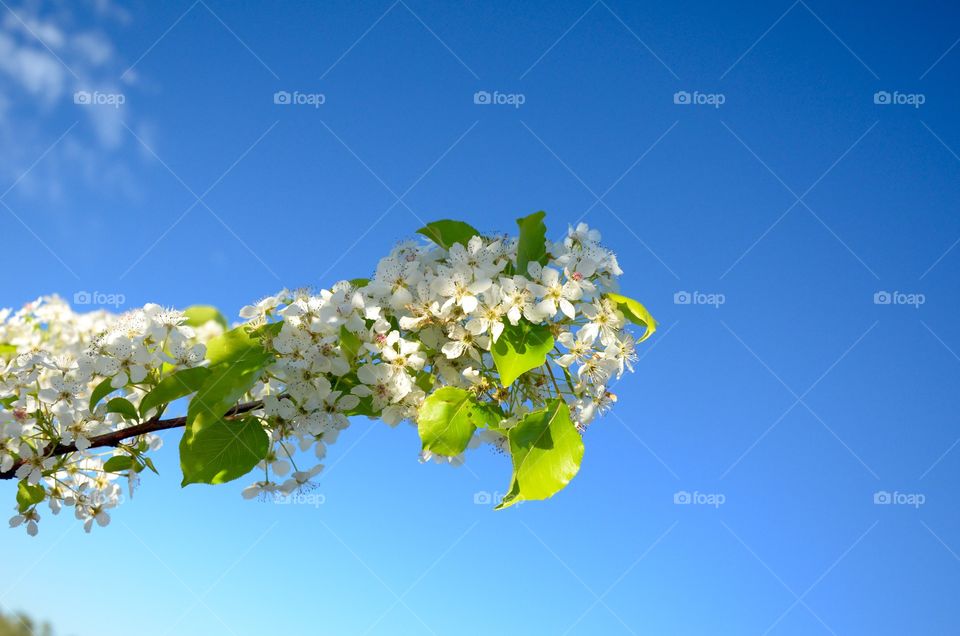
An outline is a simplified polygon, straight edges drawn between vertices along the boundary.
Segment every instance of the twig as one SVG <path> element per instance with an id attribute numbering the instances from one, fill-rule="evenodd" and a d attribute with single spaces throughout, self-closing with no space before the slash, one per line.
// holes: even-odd
<path id="1" fill-rule="evenodd" d="M 158 431 L 182 427 L 186 425 L 186 416 L 166 419 L 153 418 L 145 422 L 90 438 L 90 448 L 117 447 L 123 440 Z M 41 456 L 45 457 L 53 457 L 79 451 L 74 443 L 68 444 L 59 443 L 51 449 L 45 449 Z M 261 408 L 263 404 L 261 400 L 237 405 L 226 412 L 225 417 L 233 416 L 245 413 Z M 20 460 L 8 471 L 0 472 L 0 479 L 13 479 L 17 470 L 27 462 Z"/>

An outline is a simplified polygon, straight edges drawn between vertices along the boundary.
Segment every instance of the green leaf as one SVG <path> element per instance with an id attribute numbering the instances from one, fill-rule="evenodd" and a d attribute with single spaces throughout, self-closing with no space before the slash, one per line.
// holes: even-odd
<path id="1" fill-rule="evenodd" d="M 181 464 L 183 471 L 183 486 L 193 483 L 221 484 L 236 479 L 250 472 L 258 462 L 265 457 L 269 449 L 269 438 L 258 419 L 250 417 L 239 420 L 229 421 L 221 418 L 194 433 L 188 450 L 185 454 L 181 446 Z"/>
<path id="2" fill-rule="evenodd" d="M 528 276 L 528 263 L 537 262 L 544 266 L 548 260 L 546 249 L 546 227 L 543 221 L 546 214 L 543 210 L 516 220 L 520 230 L 517 248 L 517 273 L 524 276 Z"/>
<path id="3" fill-rule="evenodd" d="M 140 404 L 140 416 L 145 416 L 150 410 L 169 403 L 198 391 L 211 373 L 210 369 L 203 367 L 195 367 L 178 371 L 162 379 L 142 400 Z"/>
<path id="4" fill-rule="evenodd" d="M 127 399 L 118 397 L 112 399 L 107 402 L 107 413 L 119 413 L 124 419 L 138 421 L 140 417 L 135 406 Z"/>
<path id="5" fill-rule="evenodd" d="M 31 485 L 25 480 L 21 480 L 18 484 L 18 488 L 16 498 L 19 512 L 24 512 L 30 507 L 43 501 L 45 496 L 45 492 L 43 486 L 39 484 L 35 485 Z"/>
<path id="6" fill-rule="evenodd" d="M 657 323 L 647 310 L 640 302 L 628 297 L 613 293 L 607 293 L 606 296 L 617 305 L 626 318 L 635 324 L 646 327 L 644 334 L 638 340 L 639 343 L 649 338 L 656 331 Z"/>
<path id="7" fill-rule="evenodd" d="M 273 358 L 253 339 L 253 345 L 233 349 L 227 358 L 209 369 L 212 371 L 188 405 L 186 426 L 180 444 L 180 458 L 184 476 L 182 485 L 193 483 L 219 483 L 236 478 L 249 471 L 266 453 L 266 435 L 257 420 L 253 419 L 255 426 L 239 425 L 237 421 L 228 421 L 223 416 L 257 383 L 263 369 Z M 239 439 L 249 447 L 246 452 L 234 444 L 232 439 L 238 427 L 244 433 Z M 215 453 L 213 448 L 219 442 L 229 443 L 230 447 Z M 250 456 L 259 452 L 261 435 L 263 439 L 263 454 L 250 461 Z M 209 463 L 220 460 L 221 464 Z"/>
<path id="8" fill-rule="evenodd" d="M 91 395 L 89 409 L 92 413 L 99 402 L 108 394 L 115 390 L 112 386 L 111 383 L 112 378 L 108 378 L 97 385 L 94 389 Z"/>
<path id="9" fill-rule="evenodd" d="M 583 457 L 584 447 L 582 438 L 570 418 L 567 404 L 559 398 L 553 400 L 544 408 L 526 415 L 517 426 L 509 431 L 508 437 L 514 470 L 510 490 L 496 509 L 503 509 L 521 501 L 547 499 L 563 489 L 578 472 Z"/>
<path id="10" fill-rule="evenodd" d="M 366 278 L 355 278 L 347 281 L 356 288 L 362 288 L 368 285 L 370 281 Z"/>
<path id="11" fill-rule="evenodd" d="M 203 325 L 212 320 L 221 325 L 224 329 L 228 329 L 228 323 L 226 319 L 219 310 L 212 306 L 204 305 L 194 305 L 184 309 L 184 314 L 186 318 L 186 324 L 193 327 L 198 327 Z"/>
<path id="12" fill-rule="evenodd" d="M 154 464 L 153 460 L 150 457 L 144 456 L 141 458 L 146 467 L 156 474 L 159 474 Z"/>
<path id="13" fill-rule="evenodd" d="M 341 325 L 340 332 L 340 339 L 341 349 L 347 358 L 348 362 L 352 365 L 361 349 L 363 342 L 357 335 L 347 329 L 345 325 Z"/>
<path id="14" fill-rule="evenodd" d="M 265 353 L 257 335 L 251 334 L 245 326 L 240 326 L 211 339 L 207 344 L 207 351 L 206 356 L 212 366 L 223 363 L 228 365 L 252 352 Z M 282 323 L 273 323 L 260 328 L 271 327 L 275 324 L 282 328 Z M 265 329 L 261 334 L 265 334 L 269 331 Z"/>
<path id="15" fill-rule="evenodd" d="M 472 392 L 456 387 L 442 387 L 426 398 L 418 411 L 417 422 L 423 450 L 428 450 L 439 455 L 454 456 L 464 451 L 477 428 L 497 423 L 498 419 L 491 411 L 478 402 Z"/>
<path id="16" fill-rule="evenodd" d="M 222 364 L 210 368 L 210 374 L 190 401 L 187 413 L 187 421 L 184 440 L 189 440 L 190 434 L 203 426 L 221 418 L 256 384 L 264 367 L 273 358 L 262 351 L 250 351 L 244 356 L 234 360 L 229 366 Z"/>
<path id="17" fill-rule="evenodd" d="M 436 376 L 430 372 L 425 370 L 421 370 L 417 372 L 414 382 L 414 384 L 428 394 L 431 391 L 436 381 Z"/>
<path id="18" fill-rule="evenodd" d="M 373 402 L 371 396 L 364 397 L 361 397 L 357 406 L 352 409 L 345 411 L 344 414 L 348 416 L 365 416 L 371 418 L 379 417 L 382 411 L 373 409 Z"/>
<path id="19" fill-rule="evenodd" d="M 102 469 L 107 472 L 120 472 L 128 470 L 135 465 L 132 457 L 128 455 L 118 455 L 112 457 L 105 462 Z"/>
<path id="20" fill-rule="evenodd" d="M 5 344 L 0 344 L 0 359 L 9 359 L 13 357 L 17 354 L 17 348 L 15 345 Z"/>
<path id="21" fill-rule="evenodd" d="M 468 224 L 463 222 L 452 220 L 440 220 L 428 224 L 416 232 L 425 236 L 432 241 L 443 248 L 448 249 L 455 243 L 459 243 L 465 246 L 472 237 L 480 235 L 480 232 Z"/>
<path id="22" fill-rule="evenodd" d="M 499 373 L 502 386 L 508 387 L 522 374 L 543 364 L 554 345 L 554 339 L 548 326 L 534 325 L 528 321 L 521 319 L 516 326 L 507 324 L 491 351 L 496 367 Z"/>

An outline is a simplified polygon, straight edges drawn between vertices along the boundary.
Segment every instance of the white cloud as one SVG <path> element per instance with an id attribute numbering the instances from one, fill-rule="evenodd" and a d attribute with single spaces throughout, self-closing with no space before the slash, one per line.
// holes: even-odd
<path id="1" fill-rule="evenodd" d="M 69 146 L 73 158 L 82 157 L 96 168 L 87 171 L 90 181 L 112 172 L 106 165 L 116 159 L 115 153 L 132 142 L 123 125 L 136 125 L 127 93 L 136 88 L 130 77 L 120 80 L 125 65 L 103 27 L 112 26 L 107 17 L 120 24 L 128 23 L 130 15 L 107 0 L 88 0 L 87 4 L 34 3 L 24 8 L 0 7 L 3 17 L 0 21 L 0 137 L 6 150 L 0 158 L 0 191 L 6 188 L 2 184 L 21 173 L 62 134 L 73 121 L 81 121 L 70 133 L 70 144 L 62 144 L 54 151 L 62 155 Z M 75 104 L 75 95 L 78 91 L 113 96 L 112 103 Z M 58 162 L 45 160 L 49 166 L 38 177 L 57 180 L 59 174 L 51 174 Z"/>

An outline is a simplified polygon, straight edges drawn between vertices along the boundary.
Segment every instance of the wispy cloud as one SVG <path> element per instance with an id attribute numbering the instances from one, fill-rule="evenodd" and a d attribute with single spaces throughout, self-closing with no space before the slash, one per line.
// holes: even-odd
<path id="1" fill-rule="evenodd" d="M 122 122 L 138 122 L 130 106 L 130 94 L 136 91 L 136 75 L 130 74 L 121 77 L 125 65 L 107 30 L 121 28 L 130 21 L 130 14 L 108 0 L 89 0 L 84 3 L 60 3 L 32 2 L 15 6 L 10 0 L 0 0 L 0 142 L 5 150 L 0 159 L 0 176 L 5 181 L 17 179 L 36 157 L 38 151 L 46 147 L 74 122 L 79 123 L 43 166 L 37 166 L 24 181 L 21 194 L 43 192 L 56 197 L 63 175 L 63 163 L 83 162 L 84 171 L 72 171 L 98 187 L 124 169 L 116 157 L 129 142 Z"/>

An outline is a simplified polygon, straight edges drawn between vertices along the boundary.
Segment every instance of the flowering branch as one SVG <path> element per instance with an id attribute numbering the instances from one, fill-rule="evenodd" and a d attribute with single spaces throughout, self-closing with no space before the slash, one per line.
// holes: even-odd
<path id="1" fill-rule="evenodd" d="M 357 416 L 417 426 L 423 461 L 462 463 L 467 450 L 486 443 L 509 455 L 513 468 L 509 491 L 497 507 L 549 498 L 564 488 L 580 469 L 587 426 L 617 401 L 607 387 L 637 362 L 636 347 L 654 332 L 657 323 L 640 303 L 619 293 L 620 266 L 614 253 L 600 245 L 600 233 L 581 223 L 558 242 L 548 240 L 543 211 L 517 220 L 518 236 L 483 233 L 461 221 L 436 221 L 417 231 L 428 240 L 399 242 L 378 264 L 371 278 L 340 281 L 327 290 L 283 290 L 239 311 L 244 323 L 232 327 L 214 307 L 195 306 L 179 312 L 152 304 L 119 315 L 103 311 L 78 313 L 57 297 L 42 298 L 15 312 L 0 309 L 0 480 L 16 480 L 16 513 L 9 522 L 36 535 L 42 503 L 54 514 L 69 506 L 87 530 L 110 523 L 109 511 L 121 503 L 123 480 L 132 492 L 145 468 L 155 471 L 151 454 L 162 442 L 156 431 L 183 427 L 178 449 L 184 486 L 195 483 L 220 484 L 254 473 L 256 481 L 245 488 L 242 496 L 289 495 L 306 487 L 321 470 L 327 450 Z M 189 399 L 184 417 L 161 419 L 170 403 Z"/>
<path id="2" fill-rule="evenodd" d="M 164 430 L 184 427 L 187 423 L 187 416 L 175 417 L 177 418 L 160 419 L 156 417 L 141 423 L 89 438 L 89 445 L 83 450 L 108 447 L 119 447 L 122 441 L 128 439 Z M 41 451 L 40 456 L 46 459 L 80 451 L 75 443 L 58 443 L 52 449 Z M 259 400 L 238 405 L 227 412 L 224 417 L 229 418 L 263 408 L 263 402 Z M 0 472 L 0 481 L 14 478 L 17 470 L 26 463 L 21 460 L 15 462 L 10 470 Z"/>

